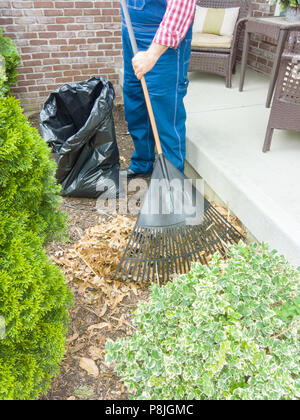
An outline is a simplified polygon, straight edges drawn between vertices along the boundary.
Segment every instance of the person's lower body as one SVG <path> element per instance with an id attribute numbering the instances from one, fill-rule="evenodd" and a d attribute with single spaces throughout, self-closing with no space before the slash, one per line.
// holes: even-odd
<path id="1" fill-rule="evenodd" d="M 164 155 L 183 173 L 186 153 L 186 113 L 184 103 L 184 98 L 187 92 L 188 82 L 187 75 L 191 50 L 191 30 L 177 49 L 169 49 L 159 60 L 156 65 L 146 76 L 146 80 L 156 121 Z M 152 171 L 155 158 L 155 144 L 151 126 L 140 81 L 136 78 L 132 66 L 133 54 L 127 29 L 123 26 L 124 68 L 124 95 L 125 117 L 135 148 L 129 169 L 135 173 L 145 174 Z M 136 33 L 137 42 L 139 50 L 147 50 L 154 38 L 154 33 L 141 30 Z"/>

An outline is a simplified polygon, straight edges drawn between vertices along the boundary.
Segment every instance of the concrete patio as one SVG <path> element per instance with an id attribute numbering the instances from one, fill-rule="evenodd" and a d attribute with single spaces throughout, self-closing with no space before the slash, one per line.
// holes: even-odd
<path id="1" fill-rule="evenodd" d="M 300 133 L 275 130 L 271 151 L 266 154 L 261 153 L 270 110 L 265 108 L 265 103 L 269 78 L 248 69 L 243 93 L 238 91 L 238 74 L 234 76 L 233 89 L 226 89 L 224 79 L 217 76 L 191 72 L 189 92 L 186 101 L 188 117 L 188 133 L 187 160 L 193 169 L 206 181 L 209 186 L 230 208 L 257 240 L 267 242 L 290 260 L 295 266 L 300 266 L 300 190 L 299 186 L 300 174 Z"/>

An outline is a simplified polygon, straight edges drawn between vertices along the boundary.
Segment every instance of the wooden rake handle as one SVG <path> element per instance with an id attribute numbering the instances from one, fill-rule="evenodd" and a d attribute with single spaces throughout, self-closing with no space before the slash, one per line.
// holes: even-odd
<path id="1" fill-rule="evenodd" d="M 145 78 L 144 76 L 141 80 L 143 91 L 150 120 L 157 149 L 158 154 L 161 155 L 162 153 L 162 149 L 160 139 L 154 114 Z M 126 0 L 121 0 L 121 3 L 129 35 L 134 55 L 138 54 L 138 49 L 133 29 L 131 19 L 129 14 L 127 5 Z"/>

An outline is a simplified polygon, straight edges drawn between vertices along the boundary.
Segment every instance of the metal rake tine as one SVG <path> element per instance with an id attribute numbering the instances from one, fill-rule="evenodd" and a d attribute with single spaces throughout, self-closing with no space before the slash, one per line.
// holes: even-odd
<path id="1" fill-rule="evenodd" d="M 162 229 L 161 236 L 161 255 L 162 255 L 161 259 L 162 263 L 162 267 L 163 283 L 165 282 L 166 267 L 165 266 L 165 252 L 164 235 L 164 229 Z"/>
<path id="2" fill-rule="evenodd" d="M 180 256 L 179 247 L 177 239 L 177 230 L 178 229 L 174 228 L 172 234 L 173 237 L 174 249 L 176 244 L 177 252 L 177 261 L 176 266 L 178 262 L 178 268 L 179 272 L 182 272 L 181 258 Z"/>
<path id="3" fill-rule="evenodd" d="M 211 239 L 211 243 L 214 249 L 214 251 L 215 253 L 218 249 L 217 245 L 216 247 L 217 242 L 216 240 L 217 238 L 215 234 L 215 229 L 217 225 L 217 221 L 213 218 L 210 212 L 207 212 L 206 215 L 211 224 L 209 230 L 210 237 Z"/>
<path id="4" fill-rule="evenodd" d="M 157 257 L 156 253 L 155 253 L 157 249 L 158 239 L 158 232 L 156 232 L 155 237 L 155 246 L 151 248 L 153 249 L 151 251 L 153 254 L 153 267 L 152 278 L 152 282 L 153 284 L 155 280 L 155 276 L 157 267 L 156 268 Z"/>
<path id="5" fill-rule="evenodd" d="M 181 248 L 182 252 L 182 259 L 184 268 L 184 272 L 185 274 L 188 270 L 189 272 L 189 265 L 188 261 L 186 257 L 187 256 L 187 252 L 185 247 L 182 235 L 179 232 L 179 230 L 178 230 L 179 244 Z"/>
<path id="6" fill-rule="evenodd" d="M 216 253 L 217 252 L 221 249 L 220 248 L 218 244 L 220 243 L 219 235 L 218 237 L 216 234 L 216 230 L 215 232 L 216 227 L 216 223 L 213 219 L 212 222 L 210 229 L 209 229 L 212 240 L 212 243 Z"/>
<path id="7" fill-rule="evenodd" d="M 194 238 L 194 241 L 198 255 L 199 255 L 199 259 L 202 264 L 203 259 L 204 261 L 204 263 L 207 264 L 207 262 L 203 245 L 202 239 L 199 235 L 199 240 L 197 240 L 197 238 L 196 233 L 192 227 L 192 226 L 189 225 L 187 226 L 190 232 L 191 236 L 195 237 Z M 203 256 L 201 253 L 201 248 L 202 250 Z M 201 242 L 201 247 L 200 245 Z"/>
<path id="8" fill-rule="evenodd" d="M 191 268 L 190 256 L 192 255 L 190 248 L 187 235 L 186 234 L 186 230 L 185 226 L 183 230 L 182 228 L 182 236 L 185 250 L 187 259 L 186 257 L 186 259 L 189 272 Z"/>
<path id="9" fill-rule="evenodd" d="M 230 221 L 227 221 L 212 205 L 211 208 L 211 213 L 212 213 L 219 219 L 221 224 L 227 224 L 230 229 L 231 230 L 237 234 L 237 236 L 241 237 L 242 236 L 238 230 L 234 227 Z"/>
<path id="10" fill-rule="evenodd" d="M 140 229 L 135 225 L 134 230 L 131 236 L 127 246 L 124 252 L 120 265 L 119 266 L 121 272 L 121 270 L 122 265 L 124 266 L 120 275 L 120 278 L 122 278 L 126 269 L 128 262 L 128 256 L 131 253 Z M 124 265 L 122 263 L 124 262 Z M 118 271 L 117 269 L 117 271 L 116 274 Z"/>
<path id="11" fill-rule="evenodd" d="M 214 252 L 214 250 L 211 246 L 210 240 L 209 239 L 208 241 L 209 235 L 206 230 L 203 229 L 202 226 L 201 226 L 197 225 L 199 226 L 195 226 L 195 231 L 201 238 L 206 237 L 205 246 L 205 248 L 203 249 L 208 249 L 210 254 L 213 254 Z"/>
<path id="12" fill-rule="evenodd" d="M 174 255 L 172 247 L 171 234 L 172 229 L 170 228 L 168 231 L 167 240 L 168 238 L 168 244 L 170 256 L 169 260 L 170 262 L 170 269 L 173 275 L 174 273 L 174 261 L 175 255 Z"/>
<path id="13" fill-rule="evenodd" d="M 199 253 L 197 244 L 195 244 L 194 240 L 191 233 L 190 227 L 187 224 L 186 226 L 186 230 L 187 230 L 189 234 L 189 238 L 191 243 L 192 255 L 193 255 L 196 260 L 197 258 L 197 254 L 200 259 L 200 253 Z"/>
<path id="14" fill-rule="evenodd" d="M 142 254 L 143 256 L 148 243 L 148 240 L 151 230 L 147 228 L 146 230 L 144 227 L 143 231 L 144 235 L 143 241 L 141 244 L 141 248 L 139 249 L 139 253 L 132 271 L 132 276 L 133 278 L 137 268 L 138 266 L 138 270 L 137 279 L 139 278 L 139 275 L 143 264 L 140 257 Z"/>
<path id="15" fill-rule="evenodd" d="M 167 274 L 167 281 L 170 277 L 169 268 L 169 263 L 168 250 L 167 237 L 168 239 L 167 230 L 166 228 L 164 231 L 164 241 L 165 255 L 165 259 Z"/>
<path id="16" fill-rule="evenodd" d="M 229 235 L 228 229 L 222 231 L 219 225 L 216 222 L 214 229 L 215 234 L 219 239 L 222 243 L 223 246 L 225 244 L 226 248 L 227 246 L 225 240 L 226 239 L 228 240 L 226 241 L 231 241 L 231 239 Z"/>
<path id="17" fill-rule="evenodd" d="M 159 248 L 158 252 L 157 267 L 157 271 L 159 277 L 160 271 L 161 254 L 161 230 L 159 227 L 158 234 L 158 238 Z"/>
<path id="18" fill-rule="evenodd" d="M 235 242 L 237 238 L 242 238 L 242 235 L 228 222 L 226 220 L 220 213 L 216 212 L 212 212 L 211 214 L 211 218 L 216 221 L 219 228 L 218 230 L 221 231 L 221 227 L 223 227 L 224 225 L 224 235 L 228 236 Z M 226 234 L 225 231 L 225 226 L 226 226 Z M 225 225 L 225 221 L 227 224 Z"/>
<path id="19" fill-rule="evenodd" d="M 150 260 L 151 261 L 149 256 L 151 255 L 151 249 L 153 242 L 153 240 L 152 233 L 156 231 L 154 230 L 150 230 L 150 235 L 148 239 L 149 242 L 147 250 L 147 253 L 145 249 L 145 259 L 143 273 L 142 278 L 144 279 L 146 278 L 147 266 L 148 268 L 148 277 L 149 275 L 149 271 L 151 266 Z M 146 279 L 149 280 L 149 277 Z"/>
<path id="20" fill-rule="evenodd" d="M 136 224 L 135 227 L 132 233 L 124 252 L 120 263 L 115 273 L 114 278 L 116 278 L 117 274 L 121 271 L 121 267 L 123 266 L 123 268 L 120 278 L 122 278 L 126 265 L 127 258 L 126 257 L 128 252 L 130 252 L 129 250 L 129 246 L 131 250 L 135 242 L 138 232 L 139 229 L 136 229 Z M 125 262 L 124 266 L 123 265 L 124 261 Z"/>
<path id="21" fill-rule="evenodd" d="M 139 233 L 136 238 L 137 240 L 138 241 L 134 241 L 130 250 L 130 253 L 128 253 L 127 260 L 127 268 L 125 278 L 127 279 L 129 276 L 134 263 L 135 261 L 135 263 L 134 267 L 137 263 L 137 261 L 136 257 L 131 257 L 131 253 L 134 251 L 135 255 L 136 253 L 137 247 L 143 242 L 144 236 L 144 229 L 140 228 L 139 229 Z"/>
<path id="22" fill-rule="evenodd" d="M 175 269 L 173 274 L 176 274 L 177 272 L 177 261 L 178 257 L 176 255 L 174 240 L 174 235 L 173 237 L 174 232 L 174 228 L 171 228 L 170 231 L 170 239 L 172 251 L 174 265 Z"/>

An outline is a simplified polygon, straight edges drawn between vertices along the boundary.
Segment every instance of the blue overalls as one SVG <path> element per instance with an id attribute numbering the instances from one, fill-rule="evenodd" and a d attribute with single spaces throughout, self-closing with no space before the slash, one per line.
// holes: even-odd
<path id="1" fill-rule="evenodd" d="M 187 76 L 191 51 L 192 26 L 186 36 L 177 49 L 168 49 L 161 57 L 153 69 L 145 76 L 156 120 L 164 155 L 183 173 L 186 153 L 186 113 L 183 100 L 187 92 L 188 82 Z M 123 16 L 122 32 L 124 53 L 124 96 L 125 118 L 128 123 L 128 127 L 136 148 L 129 168 L 137 173 L 146 173 L 152 171 L 155 158 L 154 148 L 155 144 L 151 127 L 140 82 L 136 77 L 132 65 L 133 54 L 125 21 Z M 141 51 L 147 50 L 152 42 L 165 13 L 167 5 L 167 0 L 127 0 L 127 3 L 139 49 Z"/>

